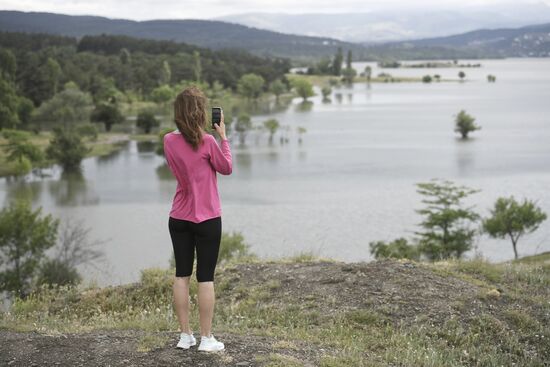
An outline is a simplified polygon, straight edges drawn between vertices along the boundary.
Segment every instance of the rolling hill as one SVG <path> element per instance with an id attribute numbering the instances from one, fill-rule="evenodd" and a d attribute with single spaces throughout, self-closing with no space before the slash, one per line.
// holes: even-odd
<path id="1" fill-rule="evenodd" d="M 253 28 L 241 25 L 218 21 L 184 19 L 186 20 L 164 20 L 136 21 L 121 19 L 112 19 L 96 16 L 75 16 L 47 13 L 9 11 L 0 11 L 0 31 L 13 32 L 45 33 L 69 36 L 80 38 L 85 35 L 111 34 L 158 40 L 168 40 L 196 45 L 217 50 L 227 48 L 240 48 L 260 56 L 268 56 L 287 57 L 295 59 L 308 59 L 331 55 L 335 53 L 336 49 L 340 46 L 346 49 L 352 49 L 357 56 L 364 56 L 364 49 L 361 45 L 344 42 L 329 38 L 291 35 Z"/>
<path id="2" fill-rule="evenodd" d="M 382 45 L 370 46 L 369 50 L 380 57 L 389 57 L 402 59 L 429 58 L 469 58 L 510 57 L 550 57 L 550 23 L 530 26 L 518 28 L 488 29 L 479 30 L 451 36 L 435 38 L 431 38 L 412 41 L 388 43 Z"/>

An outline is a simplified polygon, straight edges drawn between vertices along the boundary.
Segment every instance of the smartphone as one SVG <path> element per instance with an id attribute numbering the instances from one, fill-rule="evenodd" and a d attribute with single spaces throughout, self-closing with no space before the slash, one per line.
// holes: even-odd
<path id="1" fill-rule="evenodd" d="M 212 128 L 215 129 L 214 123 L 219 125 L 221 121 L 222 108 L 220 107 L 213 107 L 212 110 Z"/>

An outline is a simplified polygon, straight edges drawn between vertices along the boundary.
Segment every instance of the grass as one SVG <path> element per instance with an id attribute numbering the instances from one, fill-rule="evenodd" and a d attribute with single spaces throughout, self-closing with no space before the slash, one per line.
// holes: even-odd
<path id="1" fill-rule="evenodd" d="M 550 274 L 548 266 L 532 259 L 525 264 L 520 262 L 492 264 L 480 259 L 464 261 L 453 261 L 420 265 L 438 274 L 461 279 L 479 288 L 479 295 L 448 306 L 456 312 L 435 325 L 430 318 L 419 316 L 412 325 L 394 319 L 385 310 L 392 305 L 371 304 L 367 307 L 351 310 L 332 307 L 328 314 L 320 311 L 319 302 L 334 305 L 334 300 L 338 295 L 338 285 L 334 283 L 334 296 L 298 302 L 288 295 L 287 285 L 274 279 L 254 285 L 246 284 L 237 270 L 238 262 L 229 262 L 221 268 L 216 289 L 217 298 L 214 328 L 219 331 L 242 335 L 262 335 L 274 338 L 275 353 L 258 357 L 257 362 L 263 366 L 300 366 L 304 364 L 296 357 L 287 354 L 300 349 L 299 343 L 306 342 L 326 351 L 319 357 L 318 365 L 327 367 L 342 366 L 380 366 L 395 365 L 418 366 L 493 366 L 508 365 L 541 366 L 550 358 L 550 332 L 548 318 L 550 310 L 549 288 Z M 173 269 L 152 268 L 143 271 L 140 282 L 124 286 L 100 288 L 92 286 L 78 289 L 74 287 L 44 288 L 24 300 L 17 299 L 9 313 L 3 314 L 0 319 L 0 328 L 15 330 L 36 330 L 46 332 L 75 332 L 99 329 L 141 329 L 149 332 L 138 342 L 140 350 L 151 350 L 163 344 L 165 340 L 153 332 L 178 330 L 177 320 L 171 305 Z M 284 265 L 289 263 L 302 264 L 318 261 L 312 254 L 300 254 L 290 258 L 268 261 L 251 259 L 256 263 Z M 191 329 L 198 330 L 198 312 L 194 305 L 191 315 Z M 196 282 L 191 282 L 191 293 L 196 295 Z"/>
<path id="2" fill-rule="evenodd" d="M 87 139 L 83 139 L 87 147 L 91 149 L 85 157 L 104 156 L 111 154 L 124 146 L 123 142 L 128 139 L 128 134 L 108 132 L 110 133 L 99 133 L 96 141 L 90 141 Z M 38 134 L 30 134 L 30 142 L 39 147 L 44 153 L 49 143 L 53 134 L 49 131 L 45 131 Z M 15 175 L 15 166 L 7 160 L 7 156 L 4 150 L 0 148 L 0 177 Z M 45 168 L 54 164 L 54 162 L 50 160 L 46 160 L 40 167 Z M 0 147 L 4 146 L 8 142 L 0 134 Z M 143 136 L 138 137 L 145 140 Z"/>
<path id="3" fill-rule="evenodd" d="M 330 85 L 329 81 L 332 79 L 339 80 L 339 78 L 334 76 L 326 75 L 314 75 L 292 74 L 286 74 L 287 79 L 291 80 L 300 78 L 305 79 L 309 81 L 314 85 L 320 87 L 326 86 Z M 373 83 L 422 83 L 422 77 L 409 77 L 395 76 L 391 75 L 382 77 L 375 76 L 371 77 L 370 82 Z M 365 77 L 358 76 L 354 78 L 354 83 L 367 83 L 367 78 Z M 446 79 L 441 79 L 441 82 L 445 82 L 452 81 Z M 341 86 L 346 84 L 340 83 Z M 437 83 L 434 80 L 433 83 Z"/>

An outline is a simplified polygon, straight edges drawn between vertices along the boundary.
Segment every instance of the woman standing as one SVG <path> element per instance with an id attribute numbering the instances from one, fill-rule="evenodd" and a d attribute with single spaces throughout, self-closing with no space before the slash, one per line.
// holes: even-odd
<path id="1" fill-rule="evenodd" d="M 201 340 L 198 351 L 219 351 L 224 349 L 224 344 L 216 340 L 211 331 L 215 299 L 213 279 L 220 245 L 222 229 L 220 200 L 218 191 L 216 171 L 227 176 L 232 173 L 232 158 L 229 143 L 226 137 L 224 119 L 222 114 L 220 124 L 216 124 L 215 128 L 221 139 L 221 148 L 213 136 L 205 132 L 207 121 L 206 105 L 207 100 L 204 94 L 194 85 L 177 94 L 174 104 L 174 119 L 177 127 L 176 131 L 166 134 L 164 138 L 164 151 L 166 160 L 170 169 L 177 180 L 177 186 L 169 216 L 168 225 L 173 246 L 176 266 L 176 272 L 173 287 L 174 303 L 181 330 L 180 339 L 176 347 L 186 349 L 197 344 L 189 325 L 189 283 L 193 268 L 195 249 L 197 258 L 196 276 L 198 283 L 198 294 Z"/>

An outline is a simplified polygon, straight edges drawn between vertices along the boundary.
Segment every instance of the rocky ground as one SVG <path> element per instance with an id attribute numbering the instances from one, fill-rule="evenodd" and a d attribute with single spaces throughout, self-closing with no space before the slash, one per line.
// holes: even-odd
<path id="1" fill-rule="evenodd" d="M 513 351 L 510 358 L 531 358 L 538 361 L 547 344 L 531 340 L 528 328 L 536 326 L 547 332 L 550 318 L 547 307 L 537 300 L 550 300 L 548 288 L 542 287 L 547 280 L 529 275 L 528 282 L 521 291 L 529 292 L 529 287 L 533 284 L 533 298 L 523 302 L 517 288 L 519 284 L 506 279 L 506 272 L 492 274 L 492 268 L 473 268 L 454 272 L 421 263 L 388 260 L 365 263 L 346 263 L 331 261 L 280 262 L 261 262 L 243 263 L 221 268 L 216 274 L 219 327 L 214 329 L 214 335 L 225 344 L 227 350 L 217 353 L 198 352 L 196 346 L 187 351 L 175 348 L 179 335 L 178 331 L 153 331 L 118 329 L 101 329 L 76 333 L 54 332 L 21 332 L 13 327 L 0 328 L 0 365 L 15 366 L 312 366 L 343 366 L 347 364 L 320 363 L 325 357 L 341 354 L 342 350 L 322 337 L 330 334 L 336 315 L 344 315 L 344 320 L 350 320 L 351 330 L 383 330 L 388 327 L 401 330 L 413 330 L 422 324 L 436 329 L 450 319 L 457 320 L 459 330 L 466 330 L 489 315 L 492 321 L 488 325 L 497 337 L 501 326 L 504 333 L 520 332 L 511 339 L 515 344 L 508 344 L 508 339 L 500 339 L 491 353 L 498 353 L 501 344 L 524 349 Z M 279 312 L 285 315 L 280 322 L 273 314 L 257 316 L 260 322 L 267 322 L 265 329 L 246 323 L 249 331 L 234 333 L 226 330 L 240 330 L 230 313 L 235 310 L 237 319 L 245 309 L 252 314 L 251 310 L 262 307 L 270 312 Z M 307 316 L 318 338 L 326 341 L 321 343 L 295 336 L 281 335 L 286 323 L 298 320 L 291 314 Z M 476 347 L 454 337 L 464 336 L 465 340 L 469 337 L 461 331 L 448 337 L 455 343 L 463 343 L 465 349 Z M 359 352 L 366 360 L 377 348 L 365 346 L 365 353 Z M 121 293 L 133 291 L 140 283 L 119 289 Z M 376 365 L 404 365 L 401 363 L 377 363 Z M 468 365 L 472 358 L 465 362 L 451 365 Z M 167 282 L 165 294 L 171 288 Z M 275 325 L 271 332 L 269 323 Z M 489 337 L 483 343 L 491 343 Z"/>

